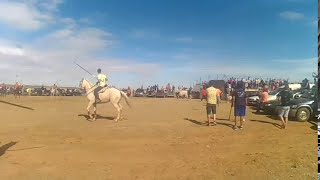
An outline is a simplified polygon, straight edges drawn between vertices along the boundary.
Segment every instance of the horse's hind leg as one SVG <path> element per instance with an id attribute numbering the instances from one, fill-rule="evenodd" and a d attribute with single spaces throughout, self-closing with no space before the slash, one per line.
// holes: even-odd
<path id="1" fill-rule="evenodd" d="M 119 101 L 118 105 L 120 109 L 120 119 L 123 119 L 122 114 L 122 108 L 123 108 L 121 104 L 120 103 Z"/>
<path id="2" fill-rule="evenodd" d="M 118 104 L 119 103 L 112 103 L 117 110 L 118 114 L 117 113 L 117 118 L 115 119 L 116 123 L 120 118 L 121 109 Z"/>

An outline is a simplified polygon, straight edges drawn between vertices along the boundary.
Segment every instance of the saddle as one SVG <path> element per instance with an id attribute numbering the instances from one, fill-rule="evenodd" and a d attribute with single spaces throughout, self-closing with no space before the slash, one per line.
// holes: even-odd
<path id="1" fill-rule="evenodd" d="M 104 93 L 105 91 L 106 90 L 110 88 L 107 86 L 103 87 L 102 89 L 97 92 L 100 93 Z"/>

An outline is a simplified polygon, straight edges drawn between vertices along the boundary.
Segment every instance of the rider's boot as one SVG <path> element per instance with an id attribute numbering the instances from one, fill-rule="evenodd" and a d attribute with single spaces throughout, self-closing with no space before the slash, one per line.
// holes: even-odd
<path id="1" fill-rule="evenodd" d="M 98 103 L 102 102 L 101 101 L 97 95 L 95 98 L 95 102 Z"/>

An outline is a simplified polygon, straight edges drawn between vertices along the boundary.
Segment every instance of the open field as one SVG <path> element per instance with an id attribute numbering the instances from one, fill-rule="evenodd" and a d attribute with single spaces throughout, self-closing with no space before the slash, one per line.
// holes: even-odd
<path id="1" fill-rule="evenodd" d="M 0 102 L 0 179 L 11 180 L 37 179 L 100 180 L 110 179 L 121 180 L 182 180 L 247 179 L 266 179 L 270 180 L 283 179 L 316 179 L 317 159 L 317 123 L 289 121 L 288 129 L 284 130 L 278 128 L 279 121 L 261 114 L 255 114 L 251 108 L 247 108 L 247 115 L 244 130 L 233 131 L 231 127 L 232 122 L 227 121 L 231 104 L 225 103 L 219 104 L 217 116 L 219 125 L 212 127 L 208 127 L 204 125 L 206 118 L 204 102 L 199 100 L 131 98 L 132 108 L 128 108 L 123 100 L 122 104 L 124 108 L 123 115 L 125 119 L 116 123 L 111 118 L 116 116 L 116 109 L 110 104 L 102 104 L 98 106 L 98 112 L 100 116 L 96 122 L 91 122 L 85 119 L 87 102 L 85 97 L 22 97 L 18 100 L 8 96 L 4 101 L 33 108 L 34 110 L 27 109 Z"/>

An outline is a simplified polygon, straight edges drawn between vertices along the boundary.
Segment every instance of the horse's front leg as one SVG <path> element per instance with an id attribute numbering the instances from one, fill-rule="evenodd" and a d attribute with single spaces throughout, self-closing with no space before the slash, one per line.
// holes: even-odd
<path id="1" fill-rule="evenodd" d="M 90 112 L 90 107 L 93 105 L 94 101 L 89 101 L 89 103 L 87 107 L 87 109 L 88 115 L 90 119 L 93 119 L 93 117 L 91 113 Z"/>
<path id="2" fill-rule="evenodd" d="M 94 115 L 93 120 L 95 121 L 97 116 L 96 111 L 96 103 L 94 103 L 93 106 L 94 111 Z"/>

